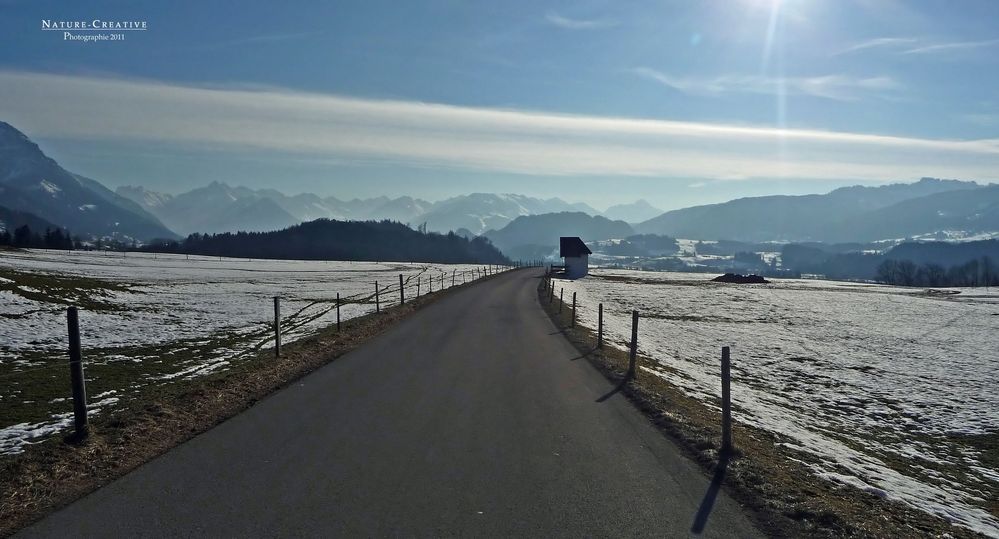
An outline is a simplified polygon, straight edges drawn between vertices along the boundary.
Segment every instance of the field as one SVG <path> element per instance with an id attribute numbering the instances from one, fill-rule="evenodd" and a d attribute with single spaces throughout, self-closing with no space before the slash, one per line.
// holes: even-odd
<path id="1" fill-rule="evenodd" d="M 78 306 L 91 414 L 118 405 L 140 394 L 145 387 L 216 372 L 260 350 L 273 347 L 273 296 L 281 296 L 282 343 L 290 343 L 336 322 L 336 294 L 341 294 L 341 317 L 343 321 L 375 311 L 375 282 L 379 282 L 381 307 L 399 303 L 399 274 L 403 275 L 407 297 L 427 293 L 432 277 L 434 290 L 449 286 L 473 279 L 482 266 L 390 263 L 251 260 L 175 255 L 32 250 L 0 252 L 0 455 L 22 452 L 24 446 L 64 430 L 72 423 L 68 376 L 66 307 Z"/>
<path id="2" fill-rule="evenodd" d="M 999 536 L 999 394 L 996 383 L 999 367 L 999 291 L 979 289 L 928 290 L 810 280 L 776 280 L 770 285 L 728 285 L 709 281 L 713 275 L 598 269 L 579 281 L 555 281 L 555 294 L 563 287 L 567 304 L 576 291 L 581 324 L 596 328 L 598 303 L 603 303 L 607 340 L 622 348 L 630 338 L 632 309 L 639 310 L 639 352 L 656 360 L 660 367 L 645 373 L 661 377 L 714 408 L 720 394 L 720 347 L 732 346 L 733 403 L 735 420 L 775 433 L 819 477 L 893 499 L 990 536 Z"/>

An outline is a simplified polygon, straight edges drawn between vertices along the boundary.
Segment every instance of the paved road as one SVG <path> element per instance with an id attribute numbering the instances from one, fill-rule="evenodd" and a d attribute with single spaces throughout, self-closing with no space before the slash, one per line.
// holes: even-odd
<path id="1" fill-rule="evenodd" d="M 467 288 L 429 306 L 371 342 L 242 413 L 23 531 L 23 537 L 102 536 L 625 536 L 671 537 L 693 535 L 692 528 L 709 537 L 745 537 L 758 535 L 737 505 L 714 485 L 620 395 L 598 402 L 613 386 L 582 359 L 536 304 L 537 270 L 518 270 Z"/>

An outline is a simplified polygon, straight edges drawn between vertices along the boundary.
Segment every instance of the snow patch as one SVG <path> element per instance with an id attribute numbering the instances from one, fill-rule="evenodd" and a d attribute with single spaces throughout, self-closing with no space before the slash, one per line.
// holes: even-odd
<path id="1" fill-rule="evenodd" d="M 63 190 L 53 183 L 47 180 L 42 179 L 39 185 L 46 191 L 52 195 L 55 196 Z"/>

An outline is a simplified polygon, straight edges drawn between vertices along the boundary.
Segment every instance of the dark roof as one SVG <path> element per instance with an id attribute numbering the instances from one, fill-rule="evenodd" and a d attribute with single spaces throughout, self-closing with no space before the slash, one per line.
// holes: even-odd
<path id="1" fill-rule="evenodd" d="M 579 237 L 560 237 L 560 257 L 577 257 L 586 254 L 592 254 L 592 252 Z"/>

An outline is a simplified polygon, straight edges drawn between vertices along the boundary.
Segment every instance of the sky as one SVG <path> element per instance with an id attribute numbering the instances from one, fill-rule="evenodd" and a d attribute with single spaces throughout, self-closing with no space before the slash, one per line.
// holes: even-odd
<path id="1" fill-rule="evenodd" d="M 991 182 L 999 178 L 999 1 L 731 0 L 632 2 L 461 2 L 450 0 L 395 2 L 68 2 L 0 0 L 0 118 L 26 133 L 63 166 L 110 186 L 137 185 L 174 194 L 216 181 L 342 198 L 409 195 L 432 200 L 473 192 L 510 192 L 587 203 L 599 209 L 643 198 L 663 210 L 748 196 L 824 192 L 843 185 L 910 182 L 926 176 Z M 146 30 L 42 30 L 44 25 L 142 21 Z M 77 36 L 119 33 L 124 41 L 66 39 Z"/>

